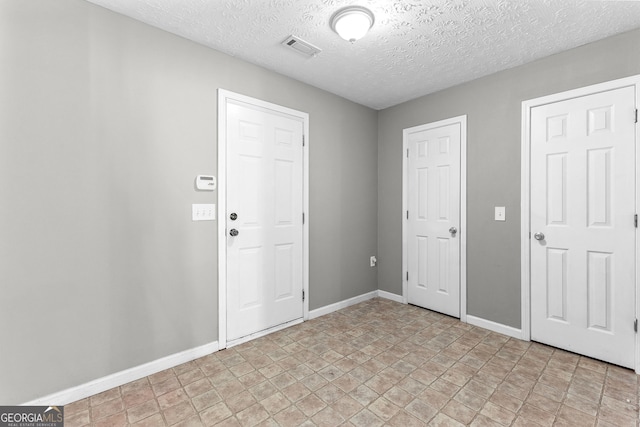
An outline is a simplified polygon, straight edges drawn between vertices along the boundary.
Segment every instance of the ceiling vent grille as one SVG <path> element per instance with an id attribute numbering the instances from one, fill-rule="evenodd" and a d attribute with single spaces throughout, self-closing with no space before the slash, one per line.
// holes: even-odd
<path id="1" fill-rule="evenodd" d="M 295 51 L 308 57 L 314 57 L 321 52 L 321 49 L 293 35 L 291 35 L 285 39 L 282 43 L 282 45 L 290 49 Z"/>

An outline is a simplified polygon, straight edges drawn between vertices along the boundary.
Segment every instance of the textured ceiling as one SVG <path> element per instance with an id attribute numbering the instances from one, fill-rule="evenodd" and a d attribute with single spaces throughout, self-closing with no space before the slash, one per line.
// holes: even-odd
<path id="1" fill-rule="evenodd" d="M 375 109 L 380 109 L 609 36 L 640 27 L 640 0 L 615 1 L 565 0 L 250 0 L 87 0 L 96 4 L 234 56 L 320 88 Z M 339 8 L 353 4 L 368 7 L 375 15 L 375 24 L 367 36 L 353 44 L 346 42 L 330 29 L 330 17 Z M 281 42 L 291 33 L 321 48 L 323 52 L 310 59 L 281 46 Z"/>

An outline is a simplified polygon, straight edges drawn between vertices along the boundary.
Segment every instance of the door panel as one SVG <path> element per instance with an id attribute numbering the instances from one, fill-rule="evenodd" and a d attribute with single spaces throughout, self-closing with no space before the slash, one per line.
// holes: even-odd
<path id="1" fill-rule="evenodd" d="M 303 235 L 302 220 L 303 198 L 303 159 L 302 144 L 303 122 L 298 118 L 246 104 L 228 103 L 227 108 L 227 230 L 238 229 L 238 236 L 227 235 L 227 340 L 232 341 L 303 317 Z M 237 213 L 237 220 L 230 220 L 230 213 Z"/>
<path id="2" fill-rule="evenodd" d="M 635 315 L 635 119 L 635 94 L 632 86 L 535 107 L 531 111 L 531 234 L 542 233 L 531 238 L 531 333 L 532 339 L 626 367 L 634 367 L 635 337 L 633 326 Z"/>
<path id="3" fill-rule="evenodd" d="M 417 305 L 460 318 L 460 243 L 459 235 L 449 231 L 451 227 L 460 228 L 460 165 L 461 123 L 444 125 L 432 124 L 408 129 L 405 134 L 408 145 L 408 207 L 407 232 L 408 302 Z"/>

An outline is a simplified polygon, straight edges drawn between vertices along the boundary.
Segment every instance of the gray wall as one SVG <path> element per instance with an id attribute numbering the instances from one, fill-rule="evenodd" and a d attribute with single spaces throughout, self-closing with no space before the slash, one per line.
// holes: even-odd
<path id="1" fill-rule="evenodd" d="M 402 294 L 401 234 L 402 226 L 402 129 L 464 114 L 468 117 L 467 185 L 467 314 L 518 328 L 521 324 L 520 297 L 520 179 L 521 101 L 584 86 L 640 73 L 640 30 L 635 30 L 464 84 L 381 111 L 378 116 L 379 145 L 378 176 L 378 283 L 380 289 L 397 294 Z M 506 222 L 493 222 L 493 206 L 506 206 Z"/>
<path id="2" fill-rule="evenodd" d="M 377 199 L 377 112 L 108 11 L 81 0 L 0 0 L 0 319 L 0 404 L 20 403 L 217 340 L 217 255 L 216 222 L 191 222 L 191 203 L 217 203 L 217 193 L 196 193 L 192 184 L 197 173 L 216 173 L 217 88 L 223 88 L 310 113 L 310 309 L 317 308 L 377 289 L 376 270 L 368 266 L 368 257 L 376 253 Z"/>

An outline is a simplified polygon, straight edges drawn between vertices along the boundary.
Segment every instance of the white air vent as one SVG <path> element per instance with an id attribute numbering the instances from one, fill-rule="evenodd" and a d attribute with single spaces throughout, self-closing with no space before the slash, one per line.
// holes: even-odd
<path id="1" fill-rule="evenodd" d="M 306 56 L 310 57 L 314 57 L 321 52 L 321 49 L 295 36 L 292 35 L 286 38 L 282 43 L 282 45 Z"/>

